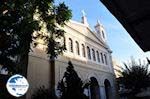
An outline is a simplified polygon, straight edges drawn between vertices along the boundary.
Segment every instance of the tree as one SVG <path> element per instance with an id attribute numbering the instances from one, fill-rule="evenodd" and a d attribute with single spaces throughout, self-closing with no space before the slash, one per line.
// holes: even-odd
<path id="1" fill-rule="evenodd" d="M 0 44 L 0 64 L 7 68 L 9 71 L 9 73 L 18 73 L 19 70 L 17 70 L 17 61 L 16 56 L 20 54 L 24 55 L 24 53 L 28 53 L 29 51 L 30 45 L 29 47 L 31 40 L 32 42 L 32 33 L 35 29 L 36 31 L 36 26 L 37 22 L 33 20 L 31 16 L 33 15 L 34 11 L 29 8 L 30 7 L 24 4 L 27 4 L 27 0 L 12 0 L 14 1 L 8 0 L 1 0 L 0 11 L 0 37 L 2 38 Z M 25 8 L 26 7 L 28 8 Z"/>
<path id="2" fill-rule="evenodd" d="M 125 87 L 126 89 L 130 89 L 132 94 L 134 95 L 140 92 L 142 88 L 143 89 L 144 89 L 150 86 L 150 72 L 148 70 L 149 65 L 147 64 L 142 65 L 140 61 L 140 63 L 136 63 L 133 59 L 131 63 L 132 64 L 127 65 L 126 63 L 125 66 L 125 67 L 121 73 L 122 77 L 120 79 L 120 83 L 122 83 Z"/>
<path id="3" fill-rule="evenodd" d="M 63 3 L 62 3 L 57 6 L 54 5 L 54 1 L 42 0 L 36 0 L 35 4 L 36 2 L 37 4 L 38 10 L 36 10 L 40 17 L 39 19 L 43 22 L 48 32 L 48 35 L 44 35 L 40 33 L 35 37 L 42 39 L 43 39 L 45 43 L 46 43 L 48 48 L 47 49 L 47 54 L 49 54 L 50 62 L 50 80 L 50 88 L 51 90 L 55 90 L 55 58 L 65 50 L 65 43 L 63 43 L 64 35 L 65 31 L 58 26 L 64 27 L 66 21 L 68 21 L 71 17 L 71 10 L 69 10 L 67 6 Z M 43 7 L 44 6 L 46 7 Z"/>
<path id="4" fill-rule="evenodd" d="M 58 4 L 60 5 L 55 5 L 55 4 L 54 0 L 5 0 L 1 0 L 0 3 L 0 38 L 2 38 L 0 44 L 0 64 L 7 68 L 10 74 L 19 73 L 25 76 L 26 76 L 27 72 L 28 60 L 28 52 L 29 54 L 31 48 L 30 45 L 33 41 L 34 40 L 38 39 L 42 39 L 44 40 L 46 45 L 47 45 L 47 54 L 49 55 L 51 67 L 51 89 L 54 89 L 55 80 L 54 65 L 54 61 L 57 56 L 65 50 L 65 48 L 64 43 L 57 39 L 62 39 L 64 36 L 65 31 L 59 27 L 64 27 L 66 21 L 68 21 L 71 17 L 71 10 L 63 3 Z M 43 35 L 43 33 L 39 32 L 35 35 L 33 35 L 34 31 L 40 31 L 42 26 L 44 26 L 47 31 L 47 35 Z M 33 18 L 37 13 L 38 15 L 38 19 Z M 35 45 L 37 45 L 36 42 Z"/>
<path id="5" fill-rule="evenodd" d="M 81 79 L 80 79 L 78 75 L 74 69 L 74 68 L 71 62 L 69 60 L 68 65 L 70 65 L 66 68 L 66 72 L 65 72 L 63 77 L 61 81 L 61 82 L 58 83 L 58 89 L 61 93 L 61 99 L 84 99 L 88 98 L 84 95 L 83 91 L 84 91 L 83 83 Z"/>

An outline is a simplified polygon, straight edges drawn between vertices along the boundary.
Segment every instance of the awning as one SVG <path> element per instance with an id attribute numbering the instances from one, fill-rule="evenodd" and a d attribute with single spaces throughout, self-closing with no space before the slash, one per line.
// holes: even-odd
<path id="1" fill-rule="evenodd" d="M 100 0 L 107 8 L 119 21 L 131 36 L 135 41 L 142 49 L 144 51 L 150 51 L 150 0 Z"/>

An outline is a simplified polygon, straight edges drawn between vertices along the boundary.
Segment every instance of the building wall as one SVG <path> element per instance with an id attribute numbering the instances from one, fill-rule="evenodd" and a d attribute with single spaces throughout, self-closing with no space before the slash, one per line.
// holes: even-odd
<path id="1" fill-rule="evenodd" d="M 60 57 L 63 59 L 58 59 L 55 64 L 55 71 L 56 75 L 55 80 L 56 78 L 56 84 L 55 88 L 57 88 L 58 81 L 59 82 L 62 78 L 63 77 L 65 70 L 66 72 L 66 68 L 68 65 L 68 61 L 71 60 L 73 64 L 75 69 L 77 72 L 79 76 L 83 81 L 91 79 L 89 78 L 91 77 L 95 77 L 97 80 L 101 89 L 102 89 L 101 96 L 104 94 L 105 94 L 104 89 L 104 83 L 105 79 L 108 79 L 110 81 L 111 85 L 111 86 L 114 91 L 112 91 L 113 95 L 115 95 L 115 85 L 114 74 L 112 73 L 108 73 L 107 69 L 101 70 L 103 69 L 100 69 L 92 68 L 90 64 L 88 64 L 74 60 L 68 59 L 70 58 Z M 31 95 L 33 94 L 36 89 L 44 85 L 46 87 L 44 88 L 49 88 L 49 79 L 50 76 L 49 71 L 50 71 L 49 64 L 48 60 L 46 59 L 31 55 L 29 58 L 28 78 L 28 80 L 30 85 L 27 96 L 27 99 L 30 99 Z M 94 66 L 96 65 L 91 65 Z M 116 98 L 111 98 L 114 99 Z M 104 99 L 103 97 L 102 99 Z"/>
<path id="2" fill-rule="evenodd" d="M 28 73 L 27 77 L 30 87 L 29 85 L 29 89 L 27 93 L 27 99 L 30 99 L 35 90 L 40 87 L 45 86 L 45 88 L 48 88 L 50 85 L 49 86 L 50 82 L 49 84 L 50 73 L 49 75 L 50 68 L 48 59 L 46 57 L 47 55 L 40 50 L 36 49 L 36 51 L 34 48 L 34 54 L 30 53 L 28 65 Z"/>
<path id="3" fill-rule="evenodd" d="M 121 66 L 117 61 L 118 60 L 113 59 L 113 63 L 114 71 L 117 79 L 118 78 L 122 75 L 121 74 L 120 72 L 122 71 L 122 67 Z"/>
<path id="4" fill-rule="evenodd" d="M 58 82 L 62 79 L 63 75 L 66 70 L 66 68 L 68 65 L 68 61 L 72 62 L 76 71 L 83 81 L 91 79 L 89 78 L 94 76 L 97 80 L 99 85 L 99 91 L 101 98 L 102 99 L 106 99 L 105 90 L 105 85 L 104 83 L 106 79 L 110 82 L 111 92 L 111 99 L 116 99 L 115 96 L 116 92 L 115 91 L 115 77 L 113 69 L 112 64 L 111 52 L 105 40 L 104 42 L 99 36 L 99 38 L 95 35 L 93 34 L 96 32 L 92 32 L 89 27 L 88 27 L 83 24 L 77 23 L 79 22 L 70 21 L 64 28 L 65 32 L 66 30 L 65 37 L 65 41 L 67 50 L 64 53 L 64 54 L 58 57 L 55 62 L 55 72 L 56 86 L 54 87 L 57 87 Z M 29 57 L 28 74 L 28 79 L 30 86 L 29 90 L 27 94 L 27 99 L 30 99 L 31 96 L 36 89 L 43 85 L 47 88 L 49 87 L 50 73 L 49 75 L 50 68 L 48 58 L 45 52 L 44 53 L 45 48 L 46 47 L 41 44 L 40 43 L 38 47 L 33 49 L 33 52 L 31 52 Z M 103 64 L 102 60 L 100 56 L 100 62 L 98 62 L 98 58 L 96 54 L 96 50 L 103 55 L 106 55 L 106 59 L 104 59 L 103 58 L 104 62 Z M 71 38 L 73 42 L 73 53 L 69 51 L 69 46 L 68 42 L 69 38 Z M 79 44 L 80 51 L 80 55 L 77 54 L 75 44 L 76 40 Z M 87 47 L 88 45 L 91 51 L 91 59 L 88 59 L 87 51 Z M 81 46 L 83 43 L 85 47 L 85 49 L 86 57 L 83 56 Z M 96 60 L 93 60 L 92 53 L 92 49 L 94 49 L 95 50 L 95 54 Z"/>

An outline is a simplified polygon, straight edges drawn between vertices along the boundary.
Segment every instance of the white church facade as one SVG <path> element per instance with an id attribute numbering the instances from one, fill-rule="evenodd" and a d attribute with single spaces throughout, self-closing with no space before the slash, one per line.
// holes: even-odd
<path id="1" fill-rule="evenodd" d="M 55 60 L 55 78 L 56 86 L 55 84 L 56 88 L 58 83 L 61 80 L 68 65 L 68 61 L 71 61 L 74 66 L 74 67 L 82 81 L 93 81 L 98 84 L 96 85 L 92 88 L 86 89 L 85 94 L 91 99 L 116 99 L 115 78 L 115 76 L 112 64 L 112 59 L 111 54 L 112 52 L 107 44 L 107 39 L 106 32 L 103 26 L 100 22 L 97 22 L 96 26 L 95 27 L 95 31 L 92 31 L 89 26 L 87 20 L 85 16 L 82 17 L 82 22 L 78 22 L 70 20 L 64 27 L 65 33 L 65 41 L 67 50 Z M 44 85 L 47 89 L 49 86 L 50 74 L 50 70 L 49 61 L 47 56 L 44 50 L 46 48 L 45 47 L 39 44 L 30 54 L 29 58 L 28 73 L 27 77 L 29 82 L 30 86 L 27 96 L 27 99 L 30 99 L 30 97 L 36 89 Z"/>

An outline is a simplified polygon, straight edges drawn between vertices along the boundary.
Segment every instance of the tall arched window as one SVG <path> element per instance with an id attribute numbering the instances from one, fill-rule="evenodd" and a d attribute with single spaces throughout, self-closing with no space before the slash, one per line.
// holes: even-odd
<path id="1" fill-rule="evenodd" d="M 87 51 L 88 59 L 91 59 L 91 54 L 90 49 L 87 45 Z"/>
<path id="2" fill-rule="evenodd" d="M 96 50 L 92 49 L 93 60 L 96 61 L 95 52 L 95 51 Z"/>
<path id="3" fill-rule="evenodd" d="M 104 63 L 103 54 L 101 52 L 101 57 L 102 63 Z"/>
<path id="4" fill-rule="evenodd" d="M 105 35 L 103 30 L 102 33 L 103 38 L 105 38 Z"/>
<path id="5" fill-rule="evenodd" d="M 76 40 L 76 46 L 75 49 L 76 47 L 76 52 L 79 56 L 80 55 L 80 51 L 79 44 Z"/>
<path id="6" fill-rule="evenodd" d="M 104 57 L 106 65 L 107 65 L 107 57 L 105 53 L 104 56 Z"/>
<path id="7" fill-rule="evenodd" d="M 83 43 L 82 46 L 82 56 L 85 57 L 86 57 L 85 52 L 85 47 Z"/>
<path id="8" fill-rule="evenodd" d="M 66 47 L 66 37 L 64 37 L 64 44 L 65 50 L 67 50 Z"/>
<path id="9" fill-rule="evenodd" d="M 72 52 L 73 52 L 73 42 L 71 38 L 69 38 L 69 51 Z"/>
<path id="10" fill-rule="evenodd" d="M 97 59 L 99 63 L 100 62 L 100 58 L 99 53 L 100 52 L 96 51 L 97 55 Z"/>

